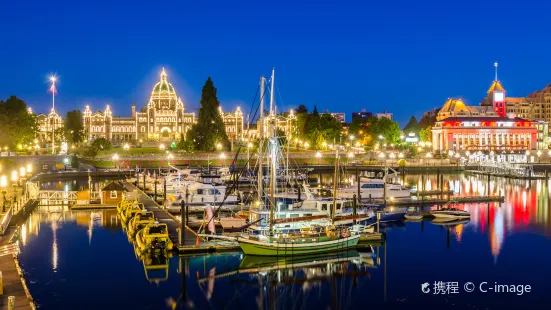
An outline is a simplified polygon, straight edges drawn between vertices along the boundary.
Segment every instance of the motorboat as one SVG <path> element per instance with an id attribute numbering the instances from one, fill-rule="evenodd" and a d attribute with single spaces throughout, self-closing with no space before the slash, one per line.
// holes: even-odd
<path id="1" fill-rule="evenodd" d="M 439 210 L 431 211 L 430 213 L 436 218 L 450 218 L 454 219 L 459 218 L 470 218 L 470 214 L 468 211 L 457 209 L 453 207 L 449 208 L 443 208 Z"/>
<path id="2" fill-rule="evenodd" d="M 360 189 L 359 191 L 362 199 L 383 199 L 385 194 L 385 186 L 386 188 L 386 197 L 393 199 L 405 199 L 411 197 L 411 193 L 409 189 L 405 187 L 398 183 L 392 183 L 386 182 L 382 179 L 360 179 Z M 358 194 L 358 190 L 357 186 L 349 186 L 351 187 L 342 188 L 337 191 L 337 196 L 343 198 L 351 199 Z"/>
<path id="3" fill-rule="evenodd" d="M 129 222 L 127 232 L 130 237 L 134 237 L 136 233 L 142 229 L 147 225 L 155 222 L 154 213 L 150 211 L 142 210 L 142 212 L 135 215 Z"/>
<path id="4" fill-rule="evenodd" d="M 173 244 L 168 234 L 168 228 L 167 224 L 155 222 L 147 225 L 137 233 L 136 238 L 136 244 L 141 252 L 147 252 L 157 253 L 163 251 L 169 251 L 173 249 Z"/>

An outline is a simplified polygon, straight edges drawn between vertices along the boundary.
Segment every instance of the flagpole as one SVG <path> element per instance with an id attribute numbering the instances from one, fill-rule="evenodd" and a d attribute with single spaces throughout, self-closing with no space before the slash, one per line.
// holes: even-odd
<path id="1" fill-rule="evenodd" d="M 55 87 L 56 77 L 51 75 L 50 80 L 52 84 L 51 88 L 52 94 L 52 113 L 55 113 Z M 55 119 L 52 114 L 52 154 L 55 155 Z"/>

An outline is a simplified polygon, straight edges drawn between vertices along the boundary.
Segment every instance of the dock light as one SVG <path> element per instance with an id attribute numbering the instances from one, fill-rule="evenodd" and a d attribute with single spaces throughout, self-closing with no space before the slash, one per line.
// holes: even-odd
<path id="1" fill-rule="evenodd" d="M 159 146 L 160 150 L 165 150 L 165 145 L 164 144 L 160 144 Z"/>

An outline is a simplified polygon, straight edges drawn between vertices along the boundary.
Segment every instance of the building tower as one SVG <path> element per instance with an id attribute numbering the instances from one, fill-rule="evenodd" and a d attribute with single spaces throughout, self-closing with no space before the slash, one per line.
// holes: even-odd
<path id="1" fill-rule="evenodd" d="M 505 98 L 506 92 L 498 79 L 497 71 L 498 63 L 494 63 L 495 69 L 495 78 L 491 86 L 488 91 L 488 99 L 493 107 L 494 110 L 499 117 L 506 117 L 506 111 Z"/>

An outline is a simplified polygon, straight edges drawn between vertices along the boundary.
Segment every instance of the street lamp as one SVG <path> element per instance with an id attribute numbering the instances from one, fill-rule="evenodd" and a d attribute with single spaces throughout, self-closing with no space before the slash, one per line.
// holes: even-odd
<path id="1" fill-rule="evenodd" d="M 130 148 L 128 143 L 125 143 L 123 147 L 124 150 L 126 151 L 130 150 L 128 149 Z"/>
<path id="2" fill-rule="evenodd" d="M 14 192 L 14 202 L 16 198 L 16 191 L 18 179 L 18 172 L 15 170 L 13 170 L 11 174 L 11 179 Z"/>
<path id="3" fill-rule="evenodd" d="M 404 156 L 404 154 L 400 152 L 398 155 L 399 158 L 403 158 Z"/>
<path id="4" fill-rule="evenodd" d="M 117 163 L 117 167 L 118 166 L 118 162 L 117 162 L 119 159 L 119 158 L 118 154 L 114 154 L 112 157 L 112 159 L 115 164 L 116 161 Z"/>
<path id="5" fill-rule="evenodd" d="M 319 161 L 321 157 L 322 156 L 320 152 L 317 152 L 315 155 L 315 156 L 317 160 L 317 164 L 319 165 Z"/>
<path id="6" fill-rule="evenodd" d="M 307 150 L 309 148 L 309 144 L 310 143 L 306 142 L 305 141 L 304 146 Z"/>
<path id="7" fill-rule="evenodd" d="M 216 146 L 216 147 L 219 151 L 222 147 L 221 143 L 219 141 Z"/>
<path id="8" fill-rule="evenodd" d="M 159 146 L 160 150 L 165 150 L 165 145 L 164 144 L 160 144 Z"/>
<path id="9" fill-rule="evenodd" d="M 2 212 L 6 212 L 5 207 L 6 196 L 5 196 L 7 192 L 6 188 L 7 186 L 7 179 L 4 175 L 0 177 L 0 184 L 1 192 L 3 196 L 3 201 Z"/>
<path id="10" fill-rule="evenodd" d="M 324 148 L 327 148 L 327 142 L 324 141 L 322 144 L 323 149 Z"/>

